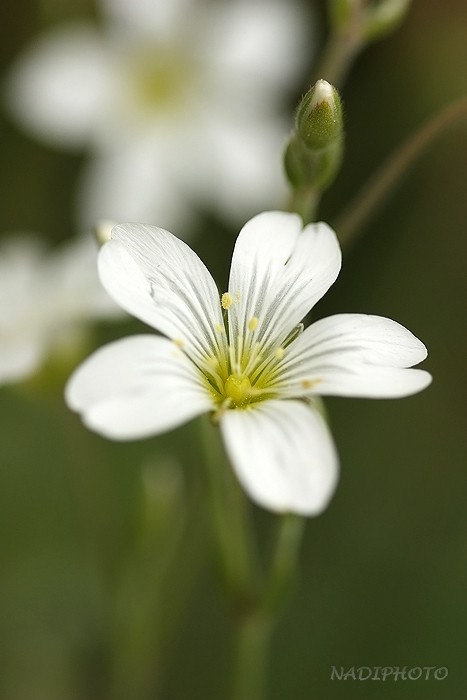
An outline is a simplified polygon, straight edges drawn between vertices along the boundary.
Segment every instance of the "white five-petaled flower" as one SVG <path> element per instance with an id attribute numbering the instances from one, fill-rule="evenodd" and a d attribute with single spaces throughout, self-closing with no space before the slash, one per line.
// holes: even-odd
<path id="1" fill-rule="evenodd" d="M 0 244 L 0 385 L 19 381 L 28 377 L 38 370 L 51 352 L 69 352 L 80 339 L 83 329 L 92 319 L 120 316 L 121 311 L 100 285 L 96 267 L 96 247 L 91 237 L 83 236 L 64 244 L 51 252 L 46 251 L 44 242 L 31 234 L 16 234 L 5 238 Z"/>
<path id="2" fill-rule="evenodd" d="M 138 335 L 122 339 L 98 350 L 72 376 L 65 392 L 69 406 L 81 413 L 87 426 L 112 439 L 135 439 L 163 432 L 205 412 L 213 412 L 238 479 L 253 500 L 272 511 L 316 514 L 326 506 L 337 481 L 338 463 L 334 444 L 314 399 L 321 395 L 373 397 L 402 397 L 424 389 L 432 379 L 426 371 L 408 368 L 426 358 L 426 347 L 401 325 L 384 317 L 355 314 L 336 315 L 317 321 L 301 333 L 300 321 L 336 280 L 341 264 L 341 251 L 335 234 L 324 222 L 303 227 L 299 215 L 280 212 L 265 212 L 247 222 L 238 237 L 233 254 L 228 290 L 220 296 L 212 277 L 197 255 L 184 243 L 162 228 L 126 223 L 113 228 L 111 241 L 104 245 L 99 254 L 99 274 L 106 289 L 122 307 L 166 336 Z"/>
<path id="3" fill-rule="evenodd" d="M 280 156 L 289 127 L 283 110 L 284 98 L 299 71 L 310 58 L 309 31 L 296 1 L 266 0 L 97 0 L 103 19 L 101 28 L 85 21 L 71 21 L 50 29 L 30 45 L 13 65 L 6 82 L 6 104 L 16 121 L 37 137 L 55 146 L 87 148 L 91 158 L 85 167 L 78 188 L 79 227 L 88 230 L 98 219 L 158 221 L 162 226 L 187 228 L 193 220 L 194 206 L 207 205 L 238 221 L 275 202 L 286 189 L 281 173 Z"/>

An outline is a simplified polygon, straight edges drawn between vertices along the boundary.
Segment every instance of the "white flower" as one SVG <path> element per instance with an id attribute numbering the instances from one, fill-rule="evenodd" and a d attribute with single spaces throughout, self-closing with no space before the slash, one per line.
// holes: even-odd
<path id="1" fill-rule="evenodd" d="M 97 318 L 113 317 L 121 313 L 99 283 L 96 264 L 96 247 L 90 237 L 79 238 L 50 253 L 46 252 L 44 244 L 32 235 L 18 234 L 4 239 L 0 245 L 0 384 L 15 382 L 26 378 L 39 369 L 49 354 L 58 348 L 64 350 L 77 341 L 82 328 L 91 320 Z"/>
<path id="2" fill-rule="evenodd" d="M 340 248 L 334 232 L 323 222 L 302 227 L 299 215 L 272 211 L 257 216 L 243 226 L 233 253 L 228 292 L 220 296 L 209 272 L 191 248 L 163 229 L 135 224 L 122 224 L 112 230 L 112 240 L 100 250 L 99 273 L 105 288 L 122 307 L 166 336 L 136 335 L 107 345 L 90 357 L 72 376 L 65 392 L 69 407 L 81 413 L 87 426 L 107 437 L 118 440 L 141 438 L 171 429 L 204 412 L 212 412 L 219 423 L 225 445 L 238 478 L 253 500 L 270 510 L 314 514 L 324 509 L 335 488 L 338 470 L 336 452 L 326 424 L 315 404 L 317 395 L 376 397 L 402 397 L 422 390 L 432 379 L 424 370 L 406 369 L 427 357 L 424 345 L 402 326 L 386 318 L 355 314 L 336 315 L 316 322 L 301 333 L 298 323 L 335 281 L 341 266 Z"/>
<path id="3" fill-rule="evenodd" d="M 100 219 L 159 221 L 163 226 L 175 226 L 192 219 L 194 203 L 206 203 L 239 220 L 276 201 L 286 189 L 281 173 L 281 153 L 290 126 L 281 115 L 284 98 L 302 65 L 311 58 L 309 31 L 296 3 L 277 0 L 229 0 L 225 2 L 194 0 L 99 0 L 105 22 L 100 30 L 91 24 L 77 21 L 56 27 L 37 39 L 14 64 L 6 84 L 6 103 L 14 118 L 34 135 L 57 147 L 87 147 L 92 157 L 83 174 L 79 188 L 80 227 L 87 229 Z"/>

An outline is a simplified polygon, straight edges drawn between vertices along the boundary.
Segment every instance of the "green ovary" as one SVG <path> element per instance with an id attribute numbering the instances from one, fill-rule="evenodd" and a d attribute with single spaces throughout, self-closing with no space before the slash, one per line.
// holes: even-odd
<path id="1" fill-rule="evenodd" d="M 280 384 L 280 375 L 277 370 L 284 354 L 283 348 L 274 347 L 265 349 L 251 336 L 255 331 L 258 325 L 257 317 L 252 317 L 247 324 L 246 341 L 242 336 L 238 336 L 237 343 L 227 346 L 225 353 L 214 354 L 207 358 L 204 366 L 200 367 L 202 373 L 208 389 L 220 411 L 228 409 L 249 409 L 253 404 L 277 397 Z M 222 307 L 228 310 L 231 300 L 224 294 L 222 298 L 227 299 L 227 304 Z"/>
<path id="2" fill-rule="evenodd" d="M 236 406 L 242 406 L 250 400 L 252 386 L 249 377 L 232 374 L 225 380 L 224 391 L 227 398 L 231 400 L 232 404 Z"/>

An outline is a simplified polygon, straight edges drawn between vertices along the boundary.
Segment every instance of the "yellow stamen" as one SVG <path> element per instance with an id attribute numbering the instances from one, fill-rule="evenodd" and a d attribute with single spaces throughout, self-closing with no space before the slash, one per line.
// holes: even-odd
<path id="1" fill-rule="evenodd" d="M 249 320 L 248 325 L 248 329 L 253 332 L 257 328 L 259 321 L 257 317 L 253 317 Z"/>
<path id="2" fill-rule="evenodd" d="M 278 347 L 275 351 L 275 357 L 279 360 L 283 359 L 285 351 L 284 352 L 284 348 L 280 347 Z"/>
<path id="3" fill-rule="evenodd" d="M 230 308 L 231 307 L 233 303 L 233 299 L 229 292 L 227 292 L 222 294 L 221 301 L 222 308 L 226 310 Z"/>
<path id="4" fill-rule="evenodd" d="M 307 380 L 302 380 L 301 384 L 302 388 L 307 390 L 312 388 L 319 383 L 320 379 L 311 380 L 305 379 Z"/>

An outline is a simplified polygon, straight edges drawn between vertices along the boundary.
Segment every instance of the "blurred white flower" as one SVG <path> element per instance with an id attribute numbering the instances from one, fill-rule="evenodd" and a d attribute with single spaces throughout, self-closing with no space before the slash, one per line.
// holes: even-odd
<path id="1" fill-rule="evenodd" d="M 31 234 L 16 234 L 4 239 L 0 244 L 0 384 L 16 382 L 28 377 L 38 370 L 51 352 L 57 349 L 70 350 L 72 345 L 79 341 L 80 332 L 93 319 L 121 316 L 121 312 L 102 287 L 99 281 L 96 264 L 97 248 L 90 237 L 81 237 L 51 252 L 47 252 L 44 244 Z"/>
<path id="2" fill-rule="evenodd" d="M 53 28 L 29 46 L 10 71 L 6 86 L 6 103 L 13 117 L 28 131 L 52 145 L 63 147 L 88 147 L 91 158 L 82 175 L 78 190 L 79 225 L 86 230 L 100 219 L 158 221 L 162 226 L 187 226 L 193 215 L 193 205 L 206 203 L 239 222 L 261 208 L 275 205 L 285 190 L 281 159 L 284 142 L 291 125 L 282 116 L 284 97 L 289 94 L 300 69 L 310 62 L 310 30 L 295 1 L 265 0 L 164 0 L 99 0 L 104 20 L 102 28 L 76 21 Z"/>
<path id="3" fill-rule="evenodd" d="M 114 440 L 135 439 L 163 432 L 205 412 L 212 412 L 219 424 L 230 459 L 240 482 L 254 501 L 271 510 L 316 514 L 328 504 L 337 480 L 338 465 L 333 441 L 317 406 L 316 396 L 401 397 L 423 390 L 432 380 L 426 371 L 408 368 L 426 358 L 426 347 L 403 326 L 387 318 L 356 314 L 336 315 L 316 322 L 304 331 L 299 322 L 335 281 L 341 267 L 341 253 L 335 233 L 324 223 L 310 224 L 303 229 L 299 215 L 270 211 L 255 217 L 242 228 L 233 253 L 228 291 L 220 297 L 213 278 L 196 254 L 187 245 L 163 229 L 136 224 L 122 224 L 113 229 L 111 241 L 104 245 L 99 254 L 99 272 L 104 287 L 123 308 L 167 336 L 137 335 L 103 346 L 77 369 L 67 385 L 66 396 L 69 407 L 81 413 L 87 426 Z"/>

